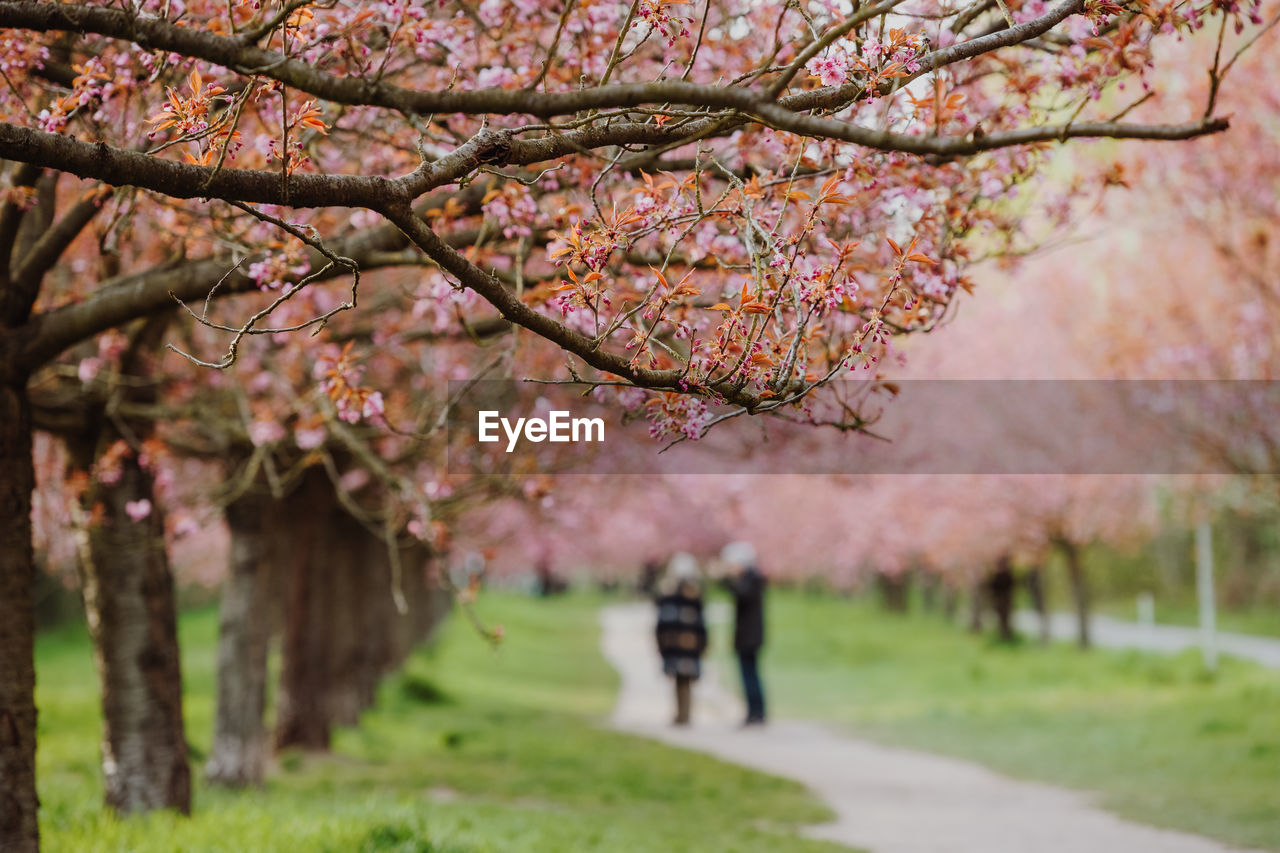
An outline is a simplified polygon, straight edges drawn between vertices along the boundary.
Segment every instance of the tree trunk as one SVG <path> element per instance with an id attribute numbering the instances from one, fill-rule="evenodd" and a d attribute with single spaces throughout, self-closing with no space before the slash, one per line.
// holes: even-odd
<path id="1" fill-rule="evenodd" d="M 1187 571 L 1188 562 L 1186 558 L 1189 546 L 1187 530 L 1167 524 L 1154 539 L 1151 546 L 1158 571 L 1159 591 L 1163 596 L 1173 597 L 1191 581 Z"/>
<path id="2" fill-rule="evenodd" d="M 940 579 L 937 574 L 919 568 L 916 572 L 919 579 L 921 609 L 927 613 L 931 613 L 938 607 Z"/>
<path id="3" fill-rule="evenodd" d="M 392 563 L 386 542 L 346 512 L 338 502 L 325 475 L 317 469 L 307 473 L 290 500 L 290 517 L 303 520 L 286 528 L 291 545 L 282 646 L 284 655 L 276 729 L 276 748 L 328 749 L 333 725 L 357 725 L 361 713 L 373 704 L 381 678 L 401 663 L 417 641 L 427 636 L 443 615 L 446 600 L 428 582 L 426 548 L 415 546 L 399 548 L 401 590 L 410 611 L 401 615 L 394 604 Z"/>
<path id="4" fill-rule="evenodd" d="M 205 771 L 209 782 L 231 787 L 255 786 L 262 784 L 267 754 L 267 736 L 265 720 L 268 649 L 271 631 L 270 596 L 271 538 L 278 532 L 273 529 L 271 510 L 275 502 L 269 495 L 248 492 L 227 506 L 224 512 L 232 537 L 229 572 L 222 591 L 219 634 L 217 692 L 213 744 Z"/>
<path id="5" fill-rule="evenodd" d="M 282 643 L 282 663 L 274 745 L 278 749 L 297 748 L 326 751 L 330 746 L 331 718 L 327 700 L 330 654 L 329 644 L 332 589 L 326 533 L 334 507 L 331 487 L 322 471 L 313 468 L 305 474 L 299 487 L 289 498 L 291 516 L 298 520 L 278 532 L 287 537 L 289 560 Z"/>
<path id="6" fill-rule="evenodd" d="M 1222 607 L 1229 610 L 1244 607 L 1259 597 L 1265 559 L 1265 552 L 1255 520 L 1250 517 L 1233 513 L 1224 515 L 1219 527 L 1228 543 L 1227 557 L 1219 586 Z"/>
<path id="7" fill-rule="evenodd" d="M 987 579 L 986 587 L 990 602 L 997 621 L 997 628 L 999 639 L 1004 642 L 1013 642 L 1015 638 L 1012 621 L 1013 617 L 1013 594 L 1015 582 L 1011 568 L 1006 559 L 1002 559 Z"/>
<path id="8" fill-rule="evenodd" d="M 1087 649 L 1091 647 L 1090 624 L 1090 600 L 1088 586 L 1078 548 L 1076 544 L 1067 540 L 1059 540 L 1058 545 L 1065 557 L 1077 622 L 1077 641 L 1080 648 Z"/>
<path id="9" fill-rule="evenodd" d="M 390 666 L 397 667 L 405 661 L 417 643 L 425 639 L 440 619 L 439 599 L 434 593 L 434 586 L 429 579 L 431 555 L 425 546 L 414 544 L 401 550 L 401 586 L 409 612 L 397 620 L 397 628 L 393 637 Z"/>
<path id="10" fill-rule="evenodd" d="M 343 726 L 355 726 L 365 705 L 367 679 L 374 678 L 371 655 L 375 635 L 384 625 L 372 629 L 367 618 L 372 598 L 380 592 L 380 576 L 376 569 L 377 561 L 369 559 L 375 548 L 381 547 L 361 525 L 340 508 L 334 506 L 328 528 L 329 545 L 324 555 L 327 562 L 330 592 L 333 606 L 328 624 L 330 644 L 329 676 L 325 685 L 327 706 L 332 724 Z"/>
<path id="11" fill-rule="evenodd" d="M 416 644 L 429 638 L 448 612 L 453 603 L 452 596 L 446 591 L 439 573 L 445 571 L 445 555 L 428 551 L 424 546 L 418 552 L 416 573 L 421 584 L 418 588 L 423 606 L 411 609 L 412 633 L 412 644 Z"/>
<path id="12" fill-rule="evenodd" d="M 893 575 L 882 572 L 877 574 L 877 580 L 881 593 L 883 605 L 889 612 L 904 613 L 908 611 L 908 607 L 910 584 L 910 574 L 906 572 L 899 572 Z"/>
<path id="13" fill-rule="evenodd" d="M 31 503 L 34 481 L 30 403 L 24 385 L 0 385 L 0 850 L 10 853 L 36 853 L 39 848 L 35 770 L 36 732 L 33 601 L 35 566 L 32 548 Z"/>
<path id="14" fill-rule="evenodd" d="M 1035 566 L 1028 570 L 1026 577 L 1026 587 L 1034 609 L 1037 615 L 1039 628 L 1039 641 L 1043 644 L 1048 644 L 1051 639 L 1051 618 L 1047 602 L 1047 598 L 1044 586 L 1043 573 L 1041 566 Z"/>
<path id="15" fill-rule="evenodd" d="M 985 585 L 980 579 L 970 584 L 969 611 L 969 617 L 968 630 L 972 633 L 981 633 L 983 629 L 983 616 L 986 600 L 986 592 Z"/>
<path id="16" fill-rule="evenodd" d="M 376 691 L 383 677 L 395 669 L 399 662 L 395 657 L 394 644 L 398 626 L 406 617 L 397 610 L 392 591 L 392 566 L 390 553 L 385 541 L 369 535 L 368 542 L 367 584 L 368 588 L 363 615 L 368 639 L 366 666 L 361 674 L 360 697 L 362 710 L 372 706 L 376 699 Z"/>
<path id="17" fill-rule="evenodd" d="M 956 617 L 959 600 L 959 592 L 951 583 L 943 583 L 942 588 L 942 610 L 945 621 L 952 623 L 956 622 Z"/>
<path id="18" fill-rule="evenodd" d="M 381 678 L 396 668 L 403 658 L 397 651 L 397 635 L 410 617 L 397 611 L 393 594 L 393 572 L 391 555 L 384 537 L 376 535 L 345 512 L 340 512 L 330 528 L 339 539 L 330 553 L 341 554 L 341 564 L 334 567 L 338 577 L 340 607 L 334 618 L 335 657 L 331 693 L 333 722 L 340 725 L 356 725 L 363 711 L 373 705 Z M 401 560 L 401 594 L 403 590 L 404 560 L 408 559 L 407 549 L 400 548 L 397 555 Z"/>
<path id="19" fill-rule="evenodd" d="M 164 540 L 164 516 L 157 504 L 152 473 L 138 459 L 155 425 L 147 420 L 122 421 L 107 413 L 105 400 L 95 400 L 87 407 L 82 426 L 63 434 L 74 467 L 89 476 L 91 484 L 80 500 L 79 549 L 86 620 L 93 640 L 100 681 L 103 716 L 102 761 L 106 805 L 124 814 L 165 808 L 190 813 L 191 787 L 182 705 L 182 682 L 173 581 Z M 154 404 L 157 392 L 148 362 L 172 313 L 152 317 L 134 329 L 119 366 L 120 377 L 130 377 L 122 393 L 130 403 Z"/>
<path id="20" fill-rule="evenodd" d="M 89 555 L 83 567 L 86 615 L 94 642 L 101 683 L 104 728 L 102 746 L 106 805 L 124 814 L 168 807 L 187 815 L 191 802 L 190 774 L 182 710 L 181 677 L 173 583 L 164 542 L 164 520 L 155 502 L 152 476 L 131 456 L 122 462 L 120 480 L 111 486 L 91 489 Z M 140 519 L 130 515 L 129 506 L 145 500 L 151 503 L 150 513 Z"/>

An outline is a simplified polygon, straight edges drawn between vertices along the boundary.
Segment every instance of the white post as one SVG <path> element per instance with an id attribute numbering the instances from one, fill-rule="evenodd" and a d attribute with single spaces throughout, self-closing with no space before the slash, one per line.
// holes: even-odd
<path id="1" fill-rule="evenodd" d="M 1155 605 L 1153 593 L 1146 590 L 1137 596 L 1137 618 L 1145 637 L 1149 641 L 1154 634 L 1155 618 Z"/>
<path id="2" fill-rule="evenodd" d="M 1212 535 L 1210 522 L 1202 521 L 1196 527 L 1196 562 L 1201 642 L 1202 653 L 1206 666 L 1212 673 L 1217 667 L 1216 618 L 1213 572 Z"/>

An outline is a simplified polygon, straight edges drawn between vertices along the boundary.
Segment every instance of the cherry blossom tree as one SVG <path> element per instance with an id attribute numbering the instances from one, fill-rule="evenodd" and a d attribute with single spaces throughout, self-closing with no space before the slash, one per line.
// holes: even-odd
<path id="1" fill-rule="evenodd" d="M 181 302 L 194 321 L 225 333 L 215 353 L 185 352 L 197 364 L 230 368 L 252 335 L 321 328 L 360 299 L 360 270 L 388 263 L 421 263 L 424 294 L 463 293 L 458 312 L 485 310 L 568 353 L 571 378 L 690 395 L 688 406 L 654 409 L 678 428 L 720 402 L 754 414 L 782 410 L 843 371 L 875 365 L 890 338 L 936 325 L 968 286 L 967 262 L 990 246 L 1016 251 L 1038 220 L 1011 200 L 1028 193 L 1053 144 L 1075 138 L 1187 139 L 1226 129 L 1212 106 L 1199 115 L 1138 114 L 1143 96 L 1102 109 L 1124 80 L 1147 86 L 1152 42 L 1220 20 L 1235 27 L 1258 17 L 1256 5 L 1113 3 L 1103 0 L 954 4 L 897 0 L 863 4 L 528 2 L 231 5 L 197 1 L 123 6 L 0 2 L 6 86 L 0 90 L 0 156 L 12 163 L 0 220 L 5 278 L 0 293 L 0 554 L 0 718 L 12 735 L 0 740 L 0 771 L 10 785 L 0 816 L 0 845 L 23 852 L 37 848 L 30 614 L 31 409 L 26 384 L 34 370 L 80 340 Z M 328 385 L 335 404 L 357 417 L 380 417 L 379 390 L 343 380 Z M 207 299 L 241 289 L 261 290 L 261 303 L 227 318 Z M 137 496 L 124 504 L 125 517 L 144 513 Z M 341 278 L 342 296 L 320 285 Z"/>

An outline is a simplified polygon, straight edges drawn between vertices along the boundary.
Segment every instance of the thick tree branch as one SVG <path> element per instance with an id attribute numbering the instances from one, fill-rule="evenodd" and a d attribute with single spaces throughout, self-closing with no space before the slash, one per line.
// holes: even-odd
<path id="1" fill-rule="evenodd" d="M 25 257 L 20 260 L 13 274 L 13 280 L 21 287 L 28 289 L 33 302 L 41 278 L 54 265 L 65 250 L 92 220 L 101 208 L 105 197 L 96 190 L 91 190 L 74 205 L 49 229 L 39 236 Z"/>
<path id="2" fill-rule="evenodd" d="M 652 389 L 693 390 L 687 387 L 687 372 L 682 369 L 649 369 L 638 366 L 628 357 L 603 349 L 601 343 L 536 311 L 524 303 L 500 280 L 470 261 L 443 240 L 418 216 L 408 209 L 393 210 L 386 214 L 407 236 L 445 271 L 465 287 L 474 291 L 497 309 L 505 320 L 527 329 L 552 342 L 568 353 L 575 355 L 594 368 L 618 376 L 640 387 Z M 716 388 L 716 395 L 753 412 L 764 402 L 761 398 L 738 387 L 726 384 Z"/>
<path id="3" fill-rule="evenodd" d="M 257 283 L 243 272 L 247 264 L 236 266 L 234 258 L 206 258 L 127 275 L 102 283 L 88 298 L 31 317 L 14 361 L 27 371 L 33 371 L 79 341 L 138 317 L 173 307 L 175 300 L 194 301 L 203 299 L 217 285 L 220 297 L 256 289 Z M 364 271 L 397 265 L 398 252 L 410 245 L 399 229 L 391 224 L 383 224 L 332 242 L 333 250 L 355 260 Z M 461 202 L 465 212 L 477 211 L 487 185 L 479 181 L 460 193 L 436 194 L 422 199 L 417 210 L 441 207 L 450 196 Z M 465 245 L 475 240 L 474 228 L 448 233 L 444 238 L 449 244 Z M 308 249 L 309 265 L 315 270 L 326 263 L 320 253 Z M 317 280 L 330 280 L 342 275 L 344 271 L 335 267 Z"/>
<path id="4" fill-rule="evenodd" d="M 17 235 L 25 210 L 17 201 L 10 199 L 0 205 L 0 284 L 8 283 L 10 277 L 11 265 L 11 258 Z M 38 166 L 28 163 L 20 163 L 15 165 L 10 184 L 13 188 L 32 188 L 42 172 Z"/>
<path id="5" fill-rule="evenodd" d="M 1011 46 L 1042 35 L 1067 18 L 1084 10 L 1086 0 L 1067 0 L 1040 17 L 987 35 L 956 43 L 921 57 L 920 62 L 923 69 L 935 69 L 1002 48 Z"/>
<path id="6" fill-rule="evenodd" d="M 677 103 L 708 107 L 737 107 L 743 102 L 728 92 L 740 92 L 752 101 L 758 97 L 747 90 L 674 81 L 643 84 L 613 84 L 560 93 L 544 93 L 496 88 L 469 90 L 422 91 L 354 77 L 338 77 L 274 51 L 263 49 L 235 37 L 219 35 L 209 30 L 175 24 L 163 19 L 133 15 L 120 9 L 45 2 L 0 2 L 0 28 L 91 33 L 131 42 L 147 49 L 166 51 L 211 62 L 244 74 L 269 78 L 328 101 L 347 105 L 379 107 L 417 114 L 519 114 L 549 117 L 585 111 L 639 106 L 645 104 Z"/>
<path id="7" fill-rule="evenodd" d="M 565 92 L 547 93 L 496 88 L 423 91 L 355 77 L 336 76 L 237 38 L 156 18 L 135 16 L 118 9 L 43 2 L 0 2 L 0 27 L 97 34 L 208 61 L 244 74 L 266 77 L 334 103 L 385 108 L 415 114 L 530 115 L 545 118 L 588 111 L 666 104 L 755 112 L 758 106 L 774 104 L 770 94 L 739 87 L 695 84 L 681 80 L 597 86 Z M 921 73 L 1039 36 L 1084 7 L 1084 0 L 1067 0 L 1039 18 L 983 37 L 961 42 L 921 57 Z M 864 93 L 864 85 L 852 83 L 814 90 L 778 100 L 776 106 L 793 111 L 835 108 Z"/>
<path id="8" fill-rule="evenodd" d="M 278 171 L 223 169 L 176 162 L 99 143 L 82 142 L 67 136 L 0 123 L 0 157 L 100 181 L 115 186 L 136 186 L 176 198 L 218 198 L 252 203 L 284 205 L 296 208 L 341 207 L 373 209 L 404 194 L 403 185 L 395 180 L 374 176 L 296 174 L 290 177 L 287 195 L 283 190 Z"/>
<path id="9" fill-rule="evenodd" d="M 131 158 L 105 148 L 70 143 L 63 137 L 0 126 L 0 155 L 98 178 L 117 185 L 134 184 L 177 197 L 216 197 L 252 203 L 281 203 L 296 207 L 327 206 L 377 207 L 376 200 L 394 201 L 461 178 L 483 162 L 530 164 L 584 150 L 623 144 L 669 145 L 707 133 L 723 134 L 749 120 L 805 136 L 840 140 L 876 149 L 942 157 L 962 156 L 1002 147 L 1075 137 L 1108 136 L 1120 138 L 1182 139 L 1223 129 L 1226 122 L 1208 117 L 1196 124 L 1162 126 L 1086 123 L 1022 128 L 973 138 L 927 136 L 888 132 L 806 114 L 809 110 L 838 108 L 866 94 L 859 82 L 805 92 L 774 101 L 775 87 L 764 93 L 736 86 L 701 85 L 680 81 L 606 85 L 560 93 L 497 89 L 422 91 L 350 77 L 338 77 L 236 38 L 110 8 L 34 2 L 0 2 L 0 26 L 91 32 L 210 61 L 246 73 L 269 77 L 333 103 L 389 108 L 408 113 L 486 114 L 551 116 L 667 103 L 723 111 L 691 123 L 666 128 L 647 122 L 601 120 L 597 125 L 531 140 L 514 140 L 508 131 L 483 131 L 451 154 L 400 179 L 338 175 L 295 175 L 283 189 L 273 172 L 241 170 L 214 170 L 135 155 Z M 1084 7 L 1084 0 L 1067 0 L 1037 19 L 925 54 L 915 78 L 943 66 L 1038 37 Z"/>
<path id="10" fill-rule="evenodd" d="M 389 211 L 388 216 L 407 236 L 446 272 L 494 306 L 506 320 L 528 329 L 555 343 L 598 369 L 617 374 L 645 387 L 674 387 L 683 373 L 678 370 L 652 370 L 632 366 L 626 359 L 601 349 L 596 341 L 534 310 L 524 303 L 499 279 L 474 264 L 440 238 L 419 216 L 407 209 Z"/>
<path id="11" fill-rule="evenodd" d="M 320 207 L 356 207 L 377 210 L 412 199 L 411 194 L 462 178 L 467 167 L 488 161 L 512 165 L 527 164 L 572 153 L 584 142 L 595 147 L 661 139 L 677 140 L 693 133 L 693 128 L 683 128 L 677 133 L 649 124 L 626 123 L 584 130 L 572 135 L 512 143 L 505 134 L 486 132 L 462 146 L 471 149 L 460 157 L 448 156 L 445 169 L 428 164 L 407 177 L 393 179 L 347 175 L 294 175 L 286 197 L 277 173 L 257 170 L 228 170 L 169 161 L 101 144 L 87 143 L 56 134 L 0 123 L 0 157 L 57 169 L 117 186 L 135 186 L 177 198 L 211 198 L 305 208 Z M 841 140 L 877 149 L 943 157 L 962 156 L 1005 147 L 1072 138 L 1098 137 L 1161 140 L 1182 140 L 1227 129 L 1228 121 L 1217 117 L 1180 125 L 1141 125 L 1105 122 L 1029 127 L 976 137 L 929 137 L 877 131 L 843 122 L 797 114 L 771 104 L 757 103 L 758 119 L 770 126 L 808 136 Z"/>

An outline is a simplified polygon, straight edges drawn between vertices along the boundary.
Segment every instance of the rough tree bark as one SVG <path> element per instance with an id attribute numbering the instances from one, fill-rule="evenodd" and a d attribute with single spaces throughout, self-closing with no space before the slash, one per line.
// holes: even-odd
<path id="1" fill-rule="evenodd" d="M 107 400 L 96 400 L 86 410 L 81 426 L 64 435 L 73 465 L 90 476 L 91 484 L 81 499 L 83 532 L 80 562 L 86 617 L 94 644 L 101 685 L 103 717 L 102 760 L 106 805 L 124 814 L 171 808 L 188 815 L 191 805 L 191 783 L 182 706 L 182 685 L 174 587 L 165 541 L 164 516 L 156 499 L 153 476 L 139 458 L 155 424 L 145 419 L 125 419 L 108 411 Z M 130 380 L 118 393 L 130 403 L 153 404 L 158 390 L 144 380 L 151 374 L 148 361 L 173 313 L 168 312 L 148 319 L 133 330 L 129 346 L 121 359 L 119 373 Z M 116 464 L 118 476 L 109 483 L 92 473 L 102 456 L 122 442 L 130 448 Z"/>
<path id="2" fill-rule="evenodd" d="M 106 805 L 124 814 L 168 807 L 189 814 L 191 802 L 190 774 L 182 709 L 181 677 L 173 583 L 164 542 L 164 519 L 155 503 L 152 476 L 132 456 L 124 461 L 119 481 L 110 487 L 91 489 L 87 511 L 90 521 L 88 558 L 82 561 L 86 616 L 94 643 L 102 690 L 103 724 L 102 755 Z M 127 505 L 144 500 L 153 506 L 147 517 L 134 520 Z"/>
<path id="3" fill-rule="evenodd" d="M 326 533 L 329 544 L 325 552 L 332 606 L 328 627 L 330 643 L 325 703 L 332 725 L 355 726 L 364 707 L 368 682 L 376 683 L 378 673 L 372 656 L 374 637 L 384 626 L 371 626 L 368 614 L 380 586 L 373 549 L 376 545 L 363 526 L 335 505 L 331 513 Z"/>
<path id="4" fill-rule="evenodd" d="M 265 720 L 268 651 L 271 632 L 270 588 L 273 528 L 272 511 L 276 502 L 270 495 L 249 491 L 230 503 L 223 511 L 232 537 L 229 571 L 223 586 L 220 613 L 216 710 L 213 743 L 205 770 L 208 781 L 232 788 L 261 785 L 266 765 L 268 742 Z"/>
<path id="5" fill-rule="evenodd" d="M 363 609 L 365 666 L 359 674 L 358 697 L 361 712 L 375 703 L 377 688 L 383 677 L 391 671 L 398 662 L 393 659 L 393 642 L 398 623 L 404 618 L 397 610 L 392 594 L 391 581 L 391 561 L 386 542 L 366 534 L 364 585 L 366 589 Z"/>
<path id="6" fill-rule="evenodd" d="M 333 567 L 338 606 L 333 619 L 333 662 L 329 701 L 333 724 L 356 725 L 362 712 L 373 705 L 381 678 L 403 661 L 397 650 L 397 633 L 408 633 L 401 626 L 409 621 L 409 615 L 398 612 L 393 595 L 393 573 L 391 557 L 385 538 L 377 535 L 344 511 L 338 510 L 328 529 L 335 540 L 327 554 L 338 558 Z M 398 557 L 404 558 L 406 549 L 400 549 Z"/>
<path id="7" fill-rule="evenodd" d="M 31 408 L 23 384 L 0 384 L 0 849 L 8 853 L 36 853 L 39 847 L 35 777 L 36 728 L 33 603 L 32 590 L 36 571 L 31 543 L 31 502 L 35 476 L 32 458 Z"/>
<path id="8" fill-rule="evenodd" d="M 404 654 L 408 654 L 412 646 L 429 638 L 452 605 L 452 599 L 443 586 L 438 573 L 444 570 L 444 556 L 431 551 L 424 546 L 411 548 L 412 563 L 406 561 L 406 577 L 410 579 L 409 589 L 416 593 L 417 598 L 410 598 L 410 638 Z"/>
<path id="9" fill-rule="evenodd" d="M 447 601 L 428 581 L 426 549 L 420 546 L 400 547 L 401 588 L 410 611 L 401 615 L 394 604 L 392 563 L 385 539 L 370 531 L 344 509 L 333 494 L 333 486 L 318 468 L 306 473 L 289 501 L 291 525 L 278 525 L 290 543 L 283 635 L 283 662 L 276 728 L 276 748 L 328 749 L 333 725 L 356 725 L 360 714 L 373 704 L 380 679 L 403 662 L 415 643 L 426 637 L 442 617 Z"/>
<path id="10" fill-rule="evenodd" d="M 431 578 L 431 555 L 426 546 L 414 545 L 401 550 L 401 583 L 409 611 L 405 616 L 397 620 L 391 648 L 391 667 L 399 666 L 406 659 L 417 643 L 427 639 L 444 614 L 441 604 L 447 600 L 444 592 Z"/>
<path id="11" fill-rule="evenodd" d="M 329 573 L 328 541 L 321 542 L 334 510 L 332 489 L 323 472 L 313 468 L 307 472 L 289 499 L 291 511 L 279 533 L 288 537 L 288 563 L 282 566 L 288 573 L 282 640 L 282 665 L 275 734 L 276 749 L 297 748 L 326 751 L 330 745 L 331 726 L 327 695 L 330 654 L 330 618 L 333 587 Z"/>

